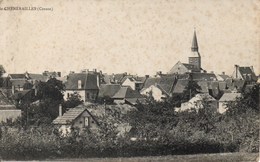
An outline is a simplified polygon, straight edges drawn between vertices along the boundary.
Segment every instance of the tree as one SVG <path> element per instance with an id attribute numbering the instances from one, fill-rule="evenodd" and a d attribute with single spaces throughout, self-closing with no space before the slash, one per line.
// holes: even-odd
<path id="1" fill-rule="evenodd" d="M 197 94 L 198 94 L 201 89 L 201 88 L 197 83 L 196 81 L 190 80 L 189 79 L 187 86 L 186 86 L 184 91 L 182 95 L 182 103 L 185 102 L 186 102 Z"/>
<path id="2" fill-rule="evenodd" d="M 47 99 L 56 100 L 62 101 L 63 100 L 63 96 L 64 86 L 61 81 L 60 81 L 55 78 L 51 78 L 46 82 L 39 82 L 37 86 L 37 95 L 38 99 L 43 100 Z"/>
<path id="3" fill-rule="evenodd" d="M 76 92 L 75 92 L 69 96 L 66 101 L 64 101 L 62 105 L 63 105 L 63 108 L 73 108 L 83 103 L 83 100 L 82 100 L 80 95 Z"/>

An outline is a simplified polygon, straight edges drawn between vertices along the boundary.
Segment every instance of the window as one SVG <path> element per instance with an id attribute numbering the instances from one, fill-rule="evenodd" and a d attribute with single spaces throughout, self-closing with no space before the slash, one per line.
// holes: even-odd
<path id="1" fill-rule="evenodd" d="M 81 89 L 82 88 L 82 84 L 81 80 L 78 80 L 78 89 Z"/>
<path id="2" fill-rule="evenodd" d="M 70 96 L 69 92 L 68 94 L 67 92 L 67 98 L 71 97 Z"/>
<path id="3" fill-rule="evenodd" d="M 87 127 L 89 126 L 89 117 L 85 117 L 84 122 L 84 126 Z"/>

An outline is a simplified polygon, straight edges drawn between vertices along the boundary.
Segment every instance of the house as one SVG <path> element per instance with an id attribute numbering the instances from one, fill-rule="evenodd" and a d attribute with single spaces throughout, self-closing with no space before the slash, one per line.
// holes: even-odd
<path id="1" fill-rule="evenodd" d="M 42 74 L 35 74 L 26 72 L 25 75 L 28 81 L 32 83 L 33 84 L 35 84 L 37 82 L 47 82 L 49 78 L 47 77 L 49 76 L 45 76 Z"/>
<path id="2" fill-rule="evenodd" d="M 218 101 L 208 94 L 206 93 L 202 94 L 201 92 L 201 94 L 197 94 L 187 102 L 183 103 L 182 103 L 180 108 L 176 108 L 177 113 L 178 112 L 194 109 L 197 111 L 198 111 L 198 109 L 206 108 L 209 109 L 213 109 L 213 111 L 217 111 L 218 107 Z M 207 103 L 202 103 L 205 101 Z M 207 106 L 209 107 L 204 107 Z"/>
<path id="3" fill-rule="evenodd" d="M 84 102 L 94 102 L 97 98 L 99 90 L 100 82 L 100 77 L 98 74 L 86 73 L 72 73 L 67 76 L 67 81 L 65 84 L 65 92 L 64 99 L 66 100 L 72 94 L 74 94 L 74 92 L 77 92 L 81 97 Z"/>
<path id="4" fill-rule="evenodd" d="M 107 102 L 111 102 L 109 103 L 113 102 L 113 101 L 112 97 L 120 90 L 121 86 L 122 85 L 116 84 L 101 84 L 99 89 L 98 98 L 101 99 L 106 100 L 107 101 L 103 101 L 107 103 Z"/>
<path id="5" fill-rule="evenodd" d="M 138 91 L 134 90 L 129 86 L 122 86 L 118 92 L 111 98 L 113 98 L 115 103 L 119 104 L 123 104 L 127 103 L 125 104 L 135 105 L 139 102 L 143 102 L 145 99 Z"/>
<path id="6" fill-rule="evenodd" d="M 99 124 L 92 114 L 88 111 L 87 106 L 83 105 L 80 105 L 74 108 L 71 108 L 66 112 L 62 115 L 61 109 L 62 109 L 60 105 L 59 111 L 59 115 L 52 123 L 58 127 L 59 127 L 59 131 L 64 135 L 71 132 L 72 129 L 79 129 L 80 133 L 81 132 L 85 129 L 86 129 L 93 132 L 97 131 L 98 129 Z"/>
<path id="7" fill-rule="evenodd" d="M 220 81 L 224 81 L 228 79 L 228 78 L 232 78 L 224 73 L 226 72 L 222 72 L 222 74 L 216 74 L 217 80 Z"/>
<path id="8" fill-rule="evenodd" d="M 9 101 L 7 97 L 1 92 L 0 93 L 0 123 L 2 122 L 13 121 L 19 117 L 21 116 L 21 110 L 16 108 L 16 107 L 13 103 Z"/>
<path id="9" fill-rule="evenodd" d="M 233 73 L 232 76 L 233 79 L 237 79 L 244 80 L 248 83 L 255 83 L 257 81 L 257 77 L 254 72 L 253 66 L 247 67 L 249 66 L 243 67 L 238 66 L 240 65 L 235 65 L 235 68 Z"/>
<path id="10" fill-rule="evenodd" d="M 173 89 L 173 94 L 182 94 L 185 90 L 188 85 L 189 81 L 190 80 L 184 79 L 178 79 L 176 84 Z"/>
<path id="11" fill-rule="evenodd" d="M 188 58 L 189 63 L 182 63 L 179 61 L 174 65 L 168 73 L 171 74 L 183 74 L 193 72 L 197 72 L 199 73 L 204 70 L 201 67 L 201 56 L 199 52 L 199 48 L 196 33 L 196 31 L 194 31 L 193 37 L 192 41 L 191 52 Z"/>
<path id="12" fill-rule="evenodd" d="M 129 86 L 134 90 L 140 91 L 143 87 L 146 80 L 149 76 L 148 75 L 144 77 L 132 76 L 125 76 L 121 81 L 121 85 L 124 86 Z"/>
<path id="13" fill-rule="evenodd" d="M 175 85 L 177 81 L 177 77 L 174 75 L 166 75 L 164 76 L 152 78 L 148 78 L 145 84 L 143 89 L 142 89 L 140 93 L 147 96 L 151 95 L 156 101 L 161 101 L 167 98 L 168 97 L 172 96 L 173 88 L 174 90 L 174 85 Z"/>
<path id="14" fill-rule="evenodd" d="M 61 77 L 61 72 L 49 71 L 44 71 L 42 74 L 42 75 L 47 77 L 48 78 L 57 78 Z"/>
<path id="15" fill-rule="evenodd" d="M 200 72 L 200 69 L 196 66 L 192 64 L 183 63 L 182 64 L 179 60 L 171 69 L 168 73 L 169 74 L 183 74 L 191 72 Z"/>
<path id="16" fill-rule="evenodd" d="M 226 104 L 229 102 L 235 102 L 238 97 L 241 97 L 241 93 L 224 93 L 223 95 L 219 100 L 219 106 L 218 111 L 219 113 L 223 113 L 226 112 L 226 111 L 228 108 Z"/>

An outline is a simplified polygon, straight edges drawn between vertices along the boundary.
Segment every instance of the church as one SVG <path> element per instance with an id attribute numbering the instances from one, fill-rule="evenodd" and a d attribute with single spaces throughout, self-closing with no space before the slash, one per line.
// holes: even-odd
<path id="1" fill-rule="evenodd" d="M 205 72 L 201 67 L 201 57 L 199 51 L 198 43 L 197 40 L 196 31 L 194 31 L 193 39 L 192 41 L 191 52 L 188 59 L 189 59 L 189 63 L 182 63 L 179 61 L 174 65 L 168 73 L 169 74 L 183 74 L 193 72 Z"/>

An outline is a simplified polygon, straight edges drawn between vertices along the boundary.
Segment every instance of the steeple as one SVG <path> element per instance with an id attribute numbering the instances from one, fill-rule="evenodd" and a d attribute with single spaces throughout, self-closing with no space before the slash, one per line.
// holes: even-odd
<path id="1" fill-rule="evenodd" d="M 196 34 L 196 30 L 194 28 L 194 33 L 192 43 L 191 51 L 194 52 L 198 52 L 198 46 Z"/>

